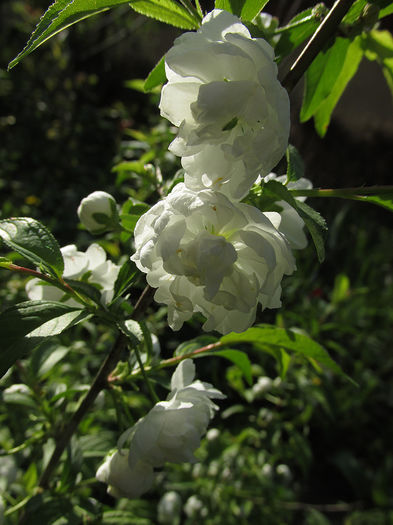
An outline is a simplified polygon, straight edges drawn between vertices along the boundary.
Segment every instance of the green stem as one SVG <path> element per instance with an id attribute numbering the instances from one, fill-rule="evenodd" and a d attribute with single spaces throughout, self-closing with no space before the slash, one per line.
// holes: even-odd
<path id="1" fill-rule="evenodd" d="M 9 269 L 10 271 L 14 271 L 28 276 L 37 278 L 46 282 L 49 284 L 58 288 L 72 296 L 76 301 L 86 306 L 91 306 L 90 300 L 87 304 L 86 300 L 76 291 L 62 279 L 59 280 L 35 270 L 19 266 L 12 263 L 4 267 L 5 269 Z"/>
<path id="2" fill-rule="evenodd" d="M 367 196 L 371 196 L 377 194 L 387 194 L 393 192 L 393 186 L 371 186 L 367 187 L 340 188 L 336 189 L 318 189 L 320 188 L 306 189 L 290 190 L 293 196 L 318 197 L 331 197 L 351 199 L 358 200 L 362 200 L 362 197 Z"/>
<path id="3" fill-rule="evenodd" d="M 184 354 L 180 356 L 177 356 L 161 361 L 158 365 L 145 367 L 143 372 L 141 367 L 138 371 L 137 369 L 130 374 L 132 378 L 133 377 L 138 376 L 147 372 L 153 371 L 168 367 L 174 366 L 185 359 L 192 358 L 200 354 L 208 352 L 213 351 L 219 348 L 224 345 L 219 341 L 197 349 L 187 354 Z"/>
<path id="4" fill-rule="evenodd" d="M 157 395 L 149 378 L 146 373 L 140 354 L 139 350 L 136 346 L 134 349 L 135 353 L 140 369 L 142 375 L 148 388 L 151 397 L 154 404 L 158 403 L 160 400 Z"/>
<path id="5" fill-rule="evenodd" d="M 321 24 L 318 28 L 289 71 L 283 79 L 282 84 L 288 91 L 292 90 L 311 64 L 314 59 L 323 48 L 328 41 L 330 37 L 334 34 L 346 13 L 347 13 L 355 0 L 337 0 Z"/>

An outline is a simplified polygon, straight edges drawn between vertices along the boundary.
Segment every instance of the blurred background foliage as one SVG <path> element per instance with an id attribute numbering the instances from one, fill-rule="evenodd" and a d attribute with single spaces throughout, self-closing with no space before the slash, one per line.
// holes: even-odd
<path id="1" fill-rule="evenodd" d="M 101 394 L 69 447 L 60 479 L 52 493 L 31 495 L 54 444 L 53 427 L 73 411 L 115 337 L 102 327 L 88 323 L 48 343 L 1 380 L 0 439 L 0 511 L 3 504 L 15 511 L 3 517 L 4 523 L 18 523 L 18 503 L 30 498 L 24 507 L 29 524 L 132 524 L 175 523 L 298 525 L 383 525 L 393 523 L 393 397 L 392 312 L 393 289 L 391 216 L 388 211 L 359 203 L 315 200 L 311 203 L 328 219 L 327 260 L 320 266 L 311 246 L 298 254 L 298 272 L 284 282 L 283 309 L 261 313 L 258 321 L 302 329 L 326 348 L 360 387 L 293 357 L 285 374 L 282 363 L 266 353 L 248 349 L 253 365 L 254 386 L 247 385 L 237 368 L 215 358 L 197 361 L 198 376 L 226 392 L 227 397 L 198 453 L 200 464 L 169 466 L 157 476 L 156 488 L 141 501 L 115 501 L 105 494 L 105 486 L 94 480 L 96 467 L 123 430 L 151 406 L 142 385 L 115 386 Z M 128 197 L 154 203 L 161 176 L 167 189 L 181 165 L 166 149 L 174 132 L 159 118 L 157 94 L 143 95 L 130 80 L 144 77 L 180 33 L 121 7 L 79 24 L 50 40 L 8 74 L 5 66 L 21 49 L 47 6 L 46 0 L 3 0 L 0 7 L 0 174 L 1 217 L 27 215 L 39 219 L 51 229 L 62 245 L 75 242 L 83 249 L 92 238 L 77 227 L 76 209 L 82 197 L 97 189 L 109 191 L 121 202 Z M 305 158 L 306 174 L 317 187 L 341 187 L 391 183 L 393 125 L 391 97 L 376 64 L 364 63 L 340 102 L 324 141 L 317 136 L 311 124 L 298 124 L 301 86 L 292 94 L 293 127 L 291 140 Z M 164 308 L 151 308 L 147 322 L 160 341 L 162 357 L 170 357 L 180 342 L 200 335 L 200 322 L 192 321 L 180 335 L 167 330 Z M 22 279 L 1 272 L 1 308 L 26 298 Z M 291 13 L 313 4 L 305 2 L 272 1 L 267 11 L 288 20 Z M 107 234 L 101 242 L 113 258 L 131 251 L 130 241 Z M 170 509 L 163 495 L 174 490 L 181 504 Z M 159 386 L 165 376 L 155 378 Z"/>

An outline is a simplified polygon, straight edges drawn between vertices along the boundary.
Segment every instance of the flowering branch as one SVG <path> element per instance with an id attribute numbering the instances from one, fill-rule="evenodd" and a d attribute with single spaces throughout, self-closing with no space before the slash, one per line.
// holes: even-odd
<path id="1" fill-rule="evenodd" d="M 92 383 L 88 392 L 77 410 L 67 424 L 59 429 L 56 434 L 56 447 L 39 481 L 39 485 L 42 489 L 47 488 L 48 484 L 53 472 L 73 434 L 101 391 L 104 389 L 107 383 L 107 377 L 114 368 L 119 360 L 123 350 L 127 345 L 128 340 L 125 336 L 119 335 L 111 351 L 102 364 Z M 142 317 L 152 298 L 152 290 L 148 285 L 142 293 L 137 303 L 133 312 L 132 319 L 138 320 Z"/>
<path id="2" fill-rule="evenodd" d="M 337 29 L 343 18 L 354 2 L 353 0 L 337 0 L 304 49 L 283 79 L 282 84 L 288 91 L 292 90 L 311 64 L 314 59 Z"/>

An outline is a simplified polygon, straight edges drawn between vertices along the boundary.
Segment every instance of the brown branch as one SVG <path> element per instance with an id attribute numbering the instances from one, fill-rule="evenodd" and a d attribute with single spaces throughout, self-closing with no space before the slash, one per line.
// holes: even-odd
<path id="1" fill-rule="evenodd" d="M 337 0 L 325 18 L 312 37 L 282 81 L 282 85 L 289 91 L 293 91 L 292 90 L 311 64 L 314 59 L 323 48 L 331 36 L 334 34 L 342 20 L 354 2 L 354 0 Z"/>

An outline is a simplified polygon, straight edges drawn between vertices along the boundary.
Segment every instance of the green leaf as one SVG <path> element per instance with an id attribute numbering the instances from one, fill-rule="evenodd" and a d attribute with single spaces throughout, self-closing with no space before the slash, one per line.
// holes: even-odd
<path id="1" fill-rule="evenodd" d="M 244 0 L 216 0 L 215 3 L 215 8 L 225 10 L 240 17 L 244 2 Z"/>
<path id="2" fill-rule="evenodd" d="M 382 70 L 392 94 L 393 95 L 393 35 L 388 31 L 372 30 L 365 36 L 363 41 L 365 49 L 365 55 L 368 60 L 377 60 L 382 67 Z"/>
<path id="3" fill-rule="evenodd" d="M 269 0 L 216 0 L 215 4 L 215 8 L 225 10 L 231 13 L 236 15 L 246 22 L 251 21 L 256 17 L 265 6 Z"/>
<path id="4" fill-rule="evenodd" d="M 275 48 L 275 53 L 278 61 L 292 52 L 307 39 L 312 36 L 320 24 L 324 15 L 327 11 L 326 7 L 322 4 L 317 4 L 314 8 L 310 8 L 297 14 L 287 25 L 276 29 L 275 35 L 280 35 L 280 38 Z"/>
<path id="5" fill-rule="evenodd" d="M 0 314 L 0 332 L 2 335 L 2 345 L 0 353 L 0 376 L 4 375 L 8 368 L 14 364 L 16 360 L 23 358 L 27 353 L 39 345 L 45 338 L 59 334 L 68 328 L 84 320 L 90 316 L 89 311 L 74 308 L 64 304 L 51 301 L 28 301 L 10 307 Z"/>
<path id="6" fill-rule="evenodd" d="M 292 330 L 288 330 L 270 325 L 265 325 L 261 324 L 251 328 L 240 334 L 235 333 L 231 333 L 222 337 L 220 341 L 226 345 L 246 343 L 261 345 L 276 348 L 282 348 L 286 351 L 294 352 L 317 362 L 338 374 L 345 375 L 337 363 L 331 358 L 326 350 L 320 345 L 305 335 L 299 334 Z"/>
<path id="7" fill-rule="evenodd" d="M 186 8 L 180 5 L 173 0 L 132 0 L 128 3 L 136 12 L 182 29 L 197 29 L 200 25 L 198 20 L 192 16 Z"/>
<path id="8" fill-rule="evenodd" d="M 278 182 L 273 180 L 271 180 L 263 185 L 263 196 L 266 192 L 266 197 L 271 197 L 275 196 L 277 200 L 284 200 L 294 208 L 295 208 L 303 220 L 310 233 L 314 243 L 319 261 L 323 262 L 325 254 L 324 245 L 324 235 L 327 229 L 326 223 L 323 217 L 315 210 L 303 202 L 294 198 L 290 191 L 284 186 Z"/>
<path id="9" fill-rule="evenodd" d="M 121 267 L 114 286 L 114 296 L 113 300 L 124 294 L 136 281 L 140 274 L 134 262 L 128 259 Z"/>
<path id="10" fill-rule="evenodd" d="M 289 144 L 286 151 L 287 169 L 287 181 L 295 181 L 304 176 L 304 163 L 301 156 L 298 151 L 293 145 Z"/>
<path id="11" fill-rule="evenodd" d="M 367 196 L 356 196 L 352 197 L 354 200 L 366 202 L 380 206 L 393 212 L 393 192 L 383 193 Z"/>
<path id="12" fill-rule="evenodd" d="M 122 0 L 56 0 L 48 9 L 40 20 L 25 47 L 9 64 L 8 69 L 10 69 L 19 63 L 25 57 L 46 41 L 64 29 L 82 20 L 116 6 L 128 4 L 129 2 Z"/>
<path id="13" fill-rule="evenodd" d="M 143 88 L 145 92 L 151 91 L 158 86 L 166 82 L 165 63 L 165 55 L 164 55 L 149 74 L 144 83 Z"/>
<path id="14" fill-rule="evenodd" d="M 235 364 L 241 371 L 245 378 L 247 382 L 251 387 L 252 383 L 252 374 L 251 363 L 246 353 L 241 351 L 232 349 L 226 350 L 219 350 L 208 354 L 211 355 L 223 357 L 229 360 Z"/>
<path id="15" fill-rule="evenodd" d="M 308 69 L 305 76 L 305 89 L 302 107 L 300 113 L 300 121 L 304 122 L 310 119 L 316 112 L 323 101 L 329 96 L 344 65 L 345 57 L 350 43 L 349 39 L 339 37 L 334 40 L 333 45 L 326 50 L 319 53 Z"/>
<path id="16" fill-rule="evenodd" d="M 13 264 L 12 261 L 4 257 L 0 257 L 0 267 L 4 268 L 9 269 L 12 264 Z"/>
<path id="17" fill-rule="evenodd" d="M 364 53 L 362 45 L 362 37 L 358 36 L 352 41 L 348 47 L 343 66 L 340 73 L 333 84 L 331 92 L 319 106 L 314 115 L 315 128 L 322 138 L 326 133 L 331 119 L 331 115 L 337 103 L 349 82 L 355 74 L 363 57 Z"/>
<path id="18" fill-rule="evenodd" d="M 362 13 L 368 2 L 368 0 L 356 0 L 353 4 L 348 12 L 345 16 L 342 21 L 342 23 L 347 24 L 352 24 L 357 21 L 362 14 Z"/>
<path id="19" fill-rule="evenodd" d="M 64 270 L 64 261 L 58 243 L 49 230 L 43 225 L 33 218 L 11 218 L 0 221 L 0 236 L 6 245 L 18 253 L 38 267 L 51 275 L 57 277 L 61 276 Z"/>
<path id="20" fill-rule="evenodd" d="M 209 335 L 202 335 L 192 339 L 184 342 L 179 345 L 175 350 L 173 356 L 181 356 L 186 355 L 196 350 L 211 344 L 217 343 L 217 338 L 213 336 Z M 203 356 L 203 354 L 200 355 Z M 197 357 L 197 355 L 194 356 Z"/>

